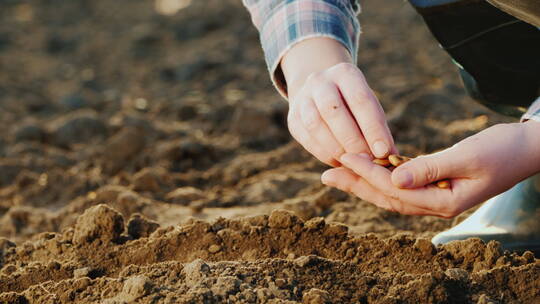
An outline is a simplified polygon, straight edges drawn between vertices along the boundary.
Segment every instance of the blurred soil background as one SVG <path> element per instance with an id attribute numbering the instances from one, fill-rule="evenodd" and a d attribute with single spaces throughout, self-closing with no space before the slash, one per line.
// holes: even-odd
<path id="1" fill-rule="evenodd" d="M 384 211 L 345 193 L 322 186 L 319 175 L 326 168 L 307 153 L 289 136 L 286 125 L 287 105 L 271 86 L 256 32 L 240 0 L 162 0 L 28 1 L 4 0 L 0 2 L 0 303 L 451 303 L 533 303 L 540 300 L 540 264 L 529 251 L 521 255 L 502 251 L 497 244 L 471 240 L 434 248 L 428 238 L 462 220 L 466 214 L 452 220 L 406 216 Z M 360 18 L 363 28 L 358 62 L 384 107 L 400 152 L 413 156 L 440 150 L 492 124 L 511 121 L 495 114 L 466 97 L 455 68 L 406 1 L 364 0 Z"/>

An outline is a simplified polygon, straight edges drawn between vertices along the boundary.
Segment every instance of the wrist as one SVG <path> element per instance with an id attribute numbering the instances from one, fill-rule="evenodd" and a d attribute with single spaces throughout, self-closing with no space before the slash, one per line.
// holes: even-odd
<path id="1" fill-rule="evenodd" d="M 289 97 L 293 97 L 300 89 L 304 84 L 306 80 L 311 74 L 323 71 L 331 67 L 340 63 L 352 63 L 352 58 L 347 49 L 338 41 L 330 38 L 322 37 L 315 37 L 300 42 L 295 45 L 284 55 L 280 64 L 287 84 L 288 92 Z"/>

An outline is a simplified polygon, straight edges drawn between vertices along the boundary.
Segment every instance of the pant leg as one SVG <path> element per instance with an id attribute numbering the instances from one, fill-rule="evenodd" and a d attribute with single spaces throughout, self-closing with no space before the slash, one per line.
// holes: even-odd
<path id="1" fill-rule="evenodd" d="M 524 111 L 540 94 L 540 36 L 540 32 L 537 28 L 499 10 L 483 0 L 409 0 L 422 16 L 428 26 L 441 45 L 452 57 L 459 68 L 465 87 L 472 97 L 493 110 L 504 114 L 518 117 L 522 115 Z"/>

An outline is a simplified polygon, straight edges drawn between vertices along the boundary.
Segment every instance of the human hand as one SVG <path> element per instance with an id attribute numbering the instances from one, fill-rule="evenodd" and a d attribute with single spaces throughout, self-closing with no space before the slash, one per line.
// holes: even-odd
<path id="1" fill-rule="evenodd" d="M 405 214 L 424 215 L 433 215 L 448 218 L 456 216 L 465 210 L 488 199 L 510 188 L 525 178 L 540 172 L 540 142 L 537 137 L 540 132 L 540 123 L 531 121 L 524 123 L 504 124 L 496 125 L 462 141 L 452 147 L 437 153 L 412 159 L 390 172 L 386 168 L 373 164 L 370 157 L 364 154 L 344 154 L 340 160 L 345 167 L 327 170 L 322 177 L 323 183 L 354 194 L 363 199 L 383 208 Z M 448 179 L 451 183 L 451 189 L 440 189 L 431 183 L 442 179 Z"/>
<path id="2" fill-rule="evenodd" d="M 345 48 L 335 41 L 330 39 L 310 39 L 293 49 L 287 54 L 282 63 L 283 70 L 288 83 L 289 99 L 288 127 L 291 134 L 302 146 L 321 161 L 332 166 L 339 166 L 338 158 L 345 152 L 354 153 L 366 153 L 380 157 L 397 152 L 381 106 L 375 95 L 369 87 L 361 71 L 354 64 L 346 62 L 348 57 Z M 309 56 L 316 56 L 311 61 Z"/>

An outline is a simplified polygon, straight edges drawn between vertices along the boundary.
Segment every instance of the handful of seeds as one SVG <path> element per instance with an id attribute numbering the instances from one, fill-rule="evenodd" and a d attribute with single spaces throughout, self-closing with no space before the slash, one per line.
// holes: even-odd
<path id="1" fill-rule="evenodd" d="M 385 159 L 375 159 L 374 158 L 373 163 L 385 167 L 391 171 L 392 171 L 397 167 L 398 167 L 411 159 L 409 157 L 392 154 Z M 435 183 L 437 187 L 442 189 L 446 189 L 450 188 L 450 181 L 446 180 L 440 180 Z"/>

